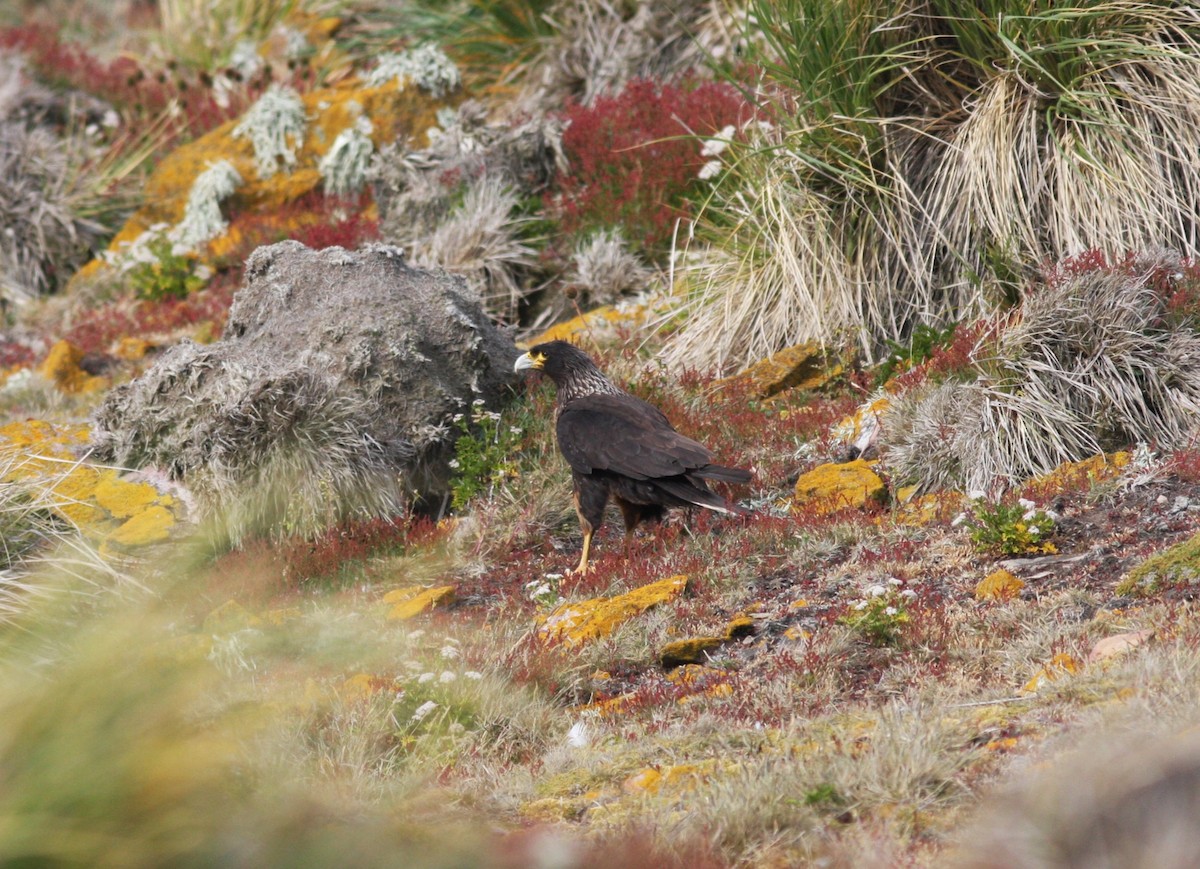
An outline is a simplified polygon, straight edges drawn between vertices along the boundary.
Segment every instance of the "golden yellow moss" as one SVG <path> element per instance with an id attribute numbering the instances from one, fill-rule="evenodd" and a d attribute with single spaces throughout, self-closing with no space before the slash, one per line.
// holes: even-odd
<path id="1" fill-rule="evenodd" d="M 887 490 L 883 481 L 867 461 L 859 459 L 848 463 L 822 465 L 800 476 L 795 486 L 795 505 L 813 509 L 821 513 L 831 512 L 848 507 L 861 508 L 871 503 L 884 503 L 887 499 Z"/>
<path id="2" fill-rule="evenodd" d="M 829 354 L 818 342 L 811 341 L 786 348 L 752 365 L 734 376 L 717 381 L 716 386 L 733 385 L 745 385 L 756 397 L 767 398 L 789 389 L 806 390 L 817 389 L 844 372 L 844 366 Z"/>
<path id="3" fill-rule="evenodd" d="M 1055 492 L 1070 487 L 1081 479 L 1093 484 L 1114 478 L 1129 464 L 1131 457 L 1125 450 L 1110 454 L 1099 454 L 1078 462 L 1065 462 L 1047 474 L 1033 479 L 1029 483 Z"/>
<path id="4" fill-rule="evenodd" d="M 450 585 L 425 589 L 419 586 L 394 590 L 384 596 L 383 602 L 393 606 L 386 617 L 390 620 L 407 620 L 436 607 L 450 605 L 455 599 L 455 587 Z"/>
<path id="5" fill-rule="evenodd" d="M 47 356 L 38 368 L 39 372 L 64 392 L 73 393 L 89 393 L 105 388 L 110 384 L 107 378 L 91 375 L 80 367 L 85 354 L 81 349 L 64 340 L 60 340 L 52 347 Z"/>
<path id="6" fill-rule="evenodd" d="M 691 664 L 701 664 L 708 659 L 708 653 L 718 648 L 728 641 L 727 637 L 695 637 L 668 643 L 662 647 L 659 653 L 660 664 L 665 668 L 671 668 Z"/>
<path id="7" fill-rule="evenodd" d="M 947 520 L 963 510 L 965 498 L 961 493 L 946 491 L 917 495 L 915 485 L 899 488 L 895 495 L 896 506 L 892 516 L 893 521 L 899 524 L 921 526 L 937 521 Z"/>
<path id="8" fill-rule="evenodd" d="M 1015 598 L 1026 585 L 1023 581 L 1007 570 L 1000 569 L 991 573 L 977 584 L 974 593 L 977 600 L 999 599 L 1001 600 Z"/>
<path id="9" fill-rule="evenodd" d="M 610 634 L 618 625 L 654 606 L 678 597 L 685 590 L 688 580 L 687 575 L 676 575 L 610 598 L 599 598 L 561 605 L 552 613 L 537 620 L 537 633 L 544 640 L 560 640 L 570 645 L 575 645 Z"/>

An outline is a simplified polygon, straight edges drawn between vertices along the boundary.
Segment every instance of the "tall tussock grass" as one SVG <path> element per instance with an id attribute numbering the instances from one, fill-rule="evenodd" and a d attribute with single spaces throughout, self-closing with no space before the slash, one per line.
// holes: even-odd
<path id="1" fill-rule="evenodd" d="M 1113 253 L 1170 247 L 1188 254 L 1196 250 L 1198 231 L 1194 210 L 1200 176 L 1200 22 L 1187 7 L 1116 0 L 1075 4 L 992 2 L 980 4 L 790 0 L 754 0 L 744 46 L 761 73 L 753 88 L 771 128 L 745 128 L 726 151 L 699 234 L 716 243 L 717 254 L 693 271 L 685 322 L 667 355 L 676 365 L 735 367 L 796 342 L 850 331 L 871 357 L 889 340 L 903 340 L 918 324 L 941 325 L 978 316 L 1014 299 L 1013 269 L 1097 249 Z"/>

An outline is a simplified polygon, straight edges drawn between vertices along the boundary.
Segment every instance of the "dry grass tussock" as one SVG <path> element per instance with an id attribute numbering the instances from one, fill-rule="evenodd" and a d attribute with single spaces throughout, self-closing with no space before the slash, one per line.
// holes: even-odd
<path id="1" fill-rule="evenodd" d="M 1141 442 L 1171 449 L 1184 445 L 1192 434 L 1200 404 L 1200 385 L 1194 375 L 1200 362 L 1200 337 L 1187 319 L 1170 318 L 1162 288 L 1154 285 L 1155 276 L 1180 274 L 1181 264 L 1171 254 L 1139 259 L 1128 270 L 1094 271 L 1033 287 L 1020 309 L 1017 321 L 1003 332 L 993 352 L 975 360 L 970 379 L 917 388 L 893 403 L 886 417 L 890 443 L 886 459 L 898 477 L 929 489 L 985 490 L 1048 472 L 1058 465 Z"/>
<path id="2" fill-rule="evenodd" d="M 888 340 L 903 341 L 915 326 L 969 320 L 1012 297 L 1013 277 L 1024 266 L 1097 249 L 1119 254 L 1170 246 L 1192 255 L 1197 249 L 1198 231 L 1192 207 L 1198 193 L 1200 29 L 1187 9 L 1122 1 L 1073 10 L 998 2 L 966 17 L 953 3 L 867 7 L 855 2 L 763 1 L 751 5 L 767 47 L 747 42 L 765 70 L 763 103 L 777 128 L 765 136 L 747 129 L 722 156 L 723 166 L 699 232 L 716 243 L 714 258 L 694 274 L 689 316 L 667 356 L 678 366 L 733 368 L 793 343 L 850 332 L 870 357 Z M 795 104 L 774 101 L 770 88 L 781 83 Z"/>

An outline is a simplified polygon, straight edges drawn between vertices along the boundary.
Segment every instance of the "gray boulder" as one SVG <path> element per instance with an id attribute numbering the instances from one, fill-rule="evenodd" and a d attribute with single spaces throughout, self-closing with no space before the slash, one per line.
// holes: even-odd
<path id="1" fill-rule="evenodd" d="M 453 417 L 479 400 L 494 409 L 512 382 L 512 364 L 517 352 L 511 340 L 489 320 L 458 278 L 409 267 L 398 248 L 375 244 L 355 253 L 336 247 L 317 252 L 293 240 L 255 250 L 245 265 L 245 285 L 236 295 L 222 339 L 208 346 L 185 342 L 168 350 L 141 378 L 113 390 L 94 415 L 92 442 L 97 458 L 127 466 L 158 466 L 195 491 L 213 520 L 235 540 L 250 532 L 310 533 L 346 516 L 388 516 L 418 501 L 437 509 L 447 492 L 454 437 Z"/>

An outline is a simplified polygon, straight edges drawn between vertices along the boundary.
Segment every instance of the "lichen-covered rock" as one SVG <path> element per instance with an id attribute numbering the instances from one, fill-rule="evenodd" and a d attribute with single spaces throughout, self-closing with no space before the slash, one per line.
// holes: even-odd
<path id="1" fill-rule="evenodd" d="M 173 495 L 147 482 L 132 479 L 110 468 L 97 467 L 80 458 L 88 441 L 88 429 L 82 426 L 57 426 L 40 420 L 29 420 L 0 426 L 0 484 L 19 486 L 57 515 L 77 527 L 88 536 L 101 541 L 101 552 L 107 554 L 113 545 L 126 549 L 166 540 L 187 510 Z"/>
<path id="2" fill-rule="evenodd" d="M 818 388 L 843 372 L 844 366 L 817 342 L 806 342 L 786 348 L 726 379 L 718 381 L 718 385 L 727 384 L 742 384 L 754 395 L 761 398 L 768 398 L 790 389 L 810 390 Z"/>
<path id="3" fill-rule="evenodd" d="M 1200 534 L 1147 558 L 1128 573 L 1116 587 L 1116 594 L 1124 596 L 1151 596 L 1170 586 L 1182 586 L 1193 589 L 1200 584 Z"/>
<path id="4" fill-rule="evenodd" d="M 394 590 L 384 596 L 383 602 L 392 606 L 387 617 L 390 620 L 407 620 L 434 608 L 451 604 L 455 600 L 456 592 L 454 585 L 447 585 L 432 588 L 414 587 Z"/>
<path id="5" fill-rule="evenodd" d="M 795 486 L 795 504 L 822 513 L 832 512 L 846 508 L 862 508 L 873 503 L 884 503 L 887 499 L 887 490 L 883 481 L 867 461 L 859 459 L 848 463 L 822 465 L 800 476 Z"/>
<path id="6" fill-rule="evenodd" d="M 48 380 L 54 383 L 61 391 L 69 393 L 85 393 L 94 392 L 108 386 L 109 382 L 107 378 L 91 374 L 82 367 L 85 355 L 81 349 L 64 340 L 60 340 L 51 349 L 39 367 L 39 372 Z"/>
<path id="7" fill-rule="evenodd" d="M 618 625 L 654 606 L 678 597 L 687 586 L 688 576 L 678 575 L 640 587 L 621 595 L 563 604 L 546 617 L 539 619 L 538 635 L 544 639 L 561 641 L 570 645 L 575 645 L 610 634 Z"/>
<path id="8" fill-rule="evenodd" d="M 235 538 L 254 528 L 308 533 L 346 515 L 390 515 L 422 497 L 439 503 L 447 485 L 453 446 L 451 418 L 477 400 L 494 407 L 510 378 L 515 349 L 453 278 L 409 268 L 398 249 L 376 245 L 353 254 L 337 247 L 316 252 L 293 240 L 257 250 L 246 263 L 246 286 L 236 295 L 222 339 L 206 346 L 185 342 L 168 349 L 140 379 L 114 389 L 96 412 L 92 443 L 100 459 L 134 467 L 159 466 L 175 479 L 187 479 L 208 508 L 223 506 L 218 522 Z"/>

